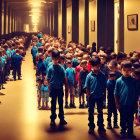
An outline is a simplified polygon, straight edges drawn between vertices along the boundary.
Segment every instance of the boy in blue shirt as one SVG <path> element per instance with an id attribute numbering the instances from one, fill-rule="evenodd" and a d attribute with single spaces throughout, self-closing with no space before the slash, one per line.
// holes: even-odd
<path id="1" fill-rule="evenodd" d="M 53 49 L 52 54 L 53 65 L 50 66 L 48 70 L 47 78 L 49 85 L 50 97 L 52 98 L 51 103 L 51 114 L 50 119 L 51 117 L 51 121 L 50 125 L 53 126 L 57 125 L 55 124 L 55 120 L 57 116 L 56 115 L 56 101 L 58 97 L 59 111 L 60 125 L 62 125 L 62 126 L 67 124 L 67 123 L 64 119 L 63 102 L 63 95 L 64 97 L 63 89 L 63 85 L 65 82 L 65 71 L 63 67 L 64 66 L 59 65 L 60 52 L 58 50 L 54 50 Z M 65 89 L 67 90 L 67 88 L 65 85 Z"/>
<path id="2" fill-rule="evenodd" d="M 42 96 L 41 94 L 42 98 L 42 108 L 40 109 L 49 109 L 48 103 L 49 101 L 49 91 L 48 82 L 45 78 L 44 83 L 41 88 L 41 92 Z"/>
<path id="3" fill-rule="evenodd" d="M 115 88 L 116 80 L 117 77 L 116 72 L 112 71 L 110 71 L 108 75 L 108 79 L 109 78 L 107 82 L 107 86 L 108 96 L 107 95 L 108 101 L 108 119 L 107 117 L 108 124 L 107 129 L 112 129 L 111 120 L 112 112 L 114 116 L 114 128 L 119 128 L 119 126 L 117 124 L 117 111 L 115 102 L 114 93 Z"/>
<path id="4" fill-rule="evenodd" d="M 16 53 L 13 57 L 12 59 L 13 69 L 13 77 L 15 81 L 16 79 L 16 72 L 18 76 L 18 80 L 21 80 L 20 75 L 21 77 L 21 66 L 22 60 L 23 60 L 21 55 L 18 54 L 20 53 L 19 49 L 16 49 Z"/>
<path id="5" fill-rule="evenodd" d="M 66 84 L 68 88 L 68 92 L 66 93 L 66 97 L 65 101 L 66 99 L 65 108 L 68 108 L 68 97 L 70 91 L 70 107 L 72 108 L 76 108 L 74 101 L 75 95 L 74 89 L 75 79 L 76 72 L 75 71 L 73 67 L 72 69 L 72 62 L 70 59 L 67 63 L 68 68 L 66 69 L 65 74 L 66 80 Z"/>
<path id="6" fill-rule="evenodd" d="M 114 91 L 115 96 L 115 100 L 117 109 L 120 111 L 120 118 L 121 134 L 121 138 L 126 138 L 126 132 L 127 130 L 127 134 L 128 138 L 133 138 L 135 139 L 136 137 L 133 133 L 133 126 L 134 114 L 136 110 L 137 106 L 138 97 L 139 93 L 139 89 L 137 81 L 131 75 L 131 69 L 132 65 L 130 61 L 123 61 L 121 64 L 122 76 L 116 81 L 115 92 Z"/>
<path id="7" fill-rule="evenodd" d="M 98 121 L 97 123 L 98 127 L 98 131 L 101 131 L 105 132 L 103 121 L 103 104 L 104 94 L 104 90 L 106 86 L 106 78 L 104 74 L 100 71 L 101 61 L 100 63 L 100 58 L 96 57 L 93 57 L 90 62 L 91 66 L 91 67 L 93 70 L 88 74 L 86 79 L 85 86 L 87 90 L 87 94 L 89 98 L 89 106 L 88 113 L 89 111 L 89 115 L 88 119 L 89 121 L 88 127 L 89 125 L 89 134 L 94 134 L 94 130 L 95 126 L 94 121 L 94 114 L 95 102 L 97 105 L 98 117 Z"/>
<path id="8" fill-rule="evenodd" d="M 80 102 L 79 108 L 84 108 L 85 106 L 85 99 L 84 95 L 86 92 L 85 84 L 86 78 L 89 72 L 88 73 L 87 66 L 87 61 L 86 60 L 82 60 L 81 63 L 82 70 L 80 71 L 79 78 L 79 89 L 80 93 L 79 98 L 79 104 Z M 82 105 L 81 103 L 81 97 L 83 101 Z"/>

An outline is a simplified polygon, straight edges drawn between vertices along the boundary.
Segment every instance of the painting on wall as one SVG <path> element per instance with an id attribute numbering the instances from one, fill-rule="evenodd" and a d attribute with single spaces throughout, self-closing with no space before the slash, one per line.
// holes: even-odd
<path id="1" fill-rule="evenodd" d="M 94 32 L 95 30 L 95 20 L 92 20 L 91 23 L 91 31 Z"/>
<path id="2" fill-rule="evenodd" d="M 133 15 L 128 15 L 127 18 L 127 26 L 128 30 L 134 31 L 132 30 L 138 30 L 138 14 L 131 14 Z"/>

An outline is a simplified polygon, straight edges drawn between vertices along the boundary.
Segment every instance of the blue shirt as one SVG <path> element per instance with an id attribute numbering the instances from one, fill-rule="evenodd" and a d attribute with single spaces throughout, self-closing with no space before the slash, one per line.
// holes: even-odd
<path id="1" fill-rule="evenodd" d="M 73 66 L 71 67 L 75 67 L 74 68 L 79 65 L 78 60 L 75 58 L 73 58 L 72 63 L 73 61 Z"/>
<path id="2" fill-rule="evenodd" d="M 48 85 L 42 85 L 41 90 L 41 92 L 49 92 L 49 88 Z"/>
<path id="3" fill-rule="evenodd" d="M 68 84 L 69 86 L 73 86 L 74 84 L 74 78 L 76 74 L 76 73 L 74 69 L 75 68 L 67 68 L 65 72 L 65 76 L 68 77 Z"/>
<path id="4" fill-rule="evenodd" d="M 15 50 L 14 49 L 12 50 L 11 51 L 12 56 L 16 54 Z"/>
<path id="5" fill-rule="evenodd" d="M 139 93 L 139 89 L 137 81 L 132 77 L 131 76 L 126 78 L 123 76 L 122 76 L 118 79 L 117 79 L 116 83 L 115 90 L 114 94 L 117 95 L 118 99 L 120 105 L 123 106 L 134 107 L 137 103 Z"/>
<path id="6" fill-rule="evenodd" d="M 9 57 L 13 56 L 12 55 L 12 53 L 10 49 L 6 49 L 8 50 L 6 52 Z"/>
<path id="7" fill-rule="evenodd" d="M 87 88 L 89 88 L 90 92 L 90 94 L 93 95 L 91 96 L 95 98 L 99 98 L 103 97 L 105 88 L 106 86 L 106 78 L 104 74 L 100 71 L 99 72 L 96 76 L 93 72 L 92 70 L 87 76 L 85 84 L 86 89 Z"/>
<path id="8" fill-rule="evenodd" d="M 3 68 L 4 64 L 2 57 L 0 59 L 0 72 Z"/>
<path id="9" fill-rule="evenodd" d="M 46 69 L 46 74 L 48 71 L 48 65 L 50 62 L 51 61 L 51 57 L 50 56 L 46 58 L 43 62 Z"/>
<path id="10" fill-rule="evenodd" d="M 115 88 L 116 80 L 110 80 L 108 79 L 107 83 L 108 97 L 109 98 L 113 99 L 112 98 L 114 99 L 114 92 Z"/>
<path id="11" fill-rule="evenodd" d="M 38 41 L 37 44 L 37 48 L 41 47 L 42 45 L 43 44 Z"/>
<path id="12" fill-rule="evenodd" d="M 37 66 L 37 70 L 36 75 L 39 76 L 40 76 L 41 73 L 44 77 L 46 75 L 46 71 L 43 61 L 42 63 L 42 59 L 41 61 L 38 61 Z"/>
<path id="13" fill-rule="evenodd" d="M 21 66 L 21 62 L 23 58 L 22 59 L 21 55 L 19 55 L 15 54 L 12 59 L 12 62 L 13 66 L 17 67 Z"/>
<path id="14" fill-rule="evenodd" d="M 64 68 L 60 65 L 51 65 L 48 70 L 47 78 L 50 82 L 51 87 L 56 88 L 54 89 L 59 89 L 63 87 L 65 76 L 65 72 Z"/>
<path id="15" fill-rule="evenodd" d="M 31 53 L 33 57 L 33 58 L 37 56 L 36 55 L 38 51 L 36 46 L 34 46 L 33 48 L 32 46 Z"/>

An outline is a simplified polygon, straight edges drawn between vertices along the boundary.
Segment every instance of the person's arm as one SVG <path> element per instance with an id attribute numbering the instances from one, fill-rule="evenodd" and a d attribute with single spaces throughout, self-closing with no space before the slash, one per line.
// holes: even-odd
<path id="1" fill-rule="evenodd" d="M 89 97 L 91 96 L 90 91 L 90 89 L 88 88 L 86 88 L 88 98 Z"/>
<path id="2" fill-rule="evenodd" d="M 120 106 L 118 97 L 119 89 L 118 82 L 116 82 L 115 88 L 114 95 L 116 106 L 117 109 L 120 110 Z"/>
<path id="3" fill-rule="evenodd" d="M 118 95 L 115 94 L 114 96 L 116 105 L 116 107 L 119 111 L 120 109 L 120 105 L 118 99 Z"/>

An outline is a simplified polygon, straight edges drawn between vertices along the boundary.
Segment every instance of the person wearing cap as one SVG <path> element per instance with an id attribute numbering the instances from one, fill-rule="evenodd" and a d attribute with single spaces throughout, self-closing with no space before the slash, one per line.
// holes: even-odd
<path id="1" fill-rule="evenodd" d="M 131 138 L 135 139 L 136 137 L 133 133 L 133 126 L 134 114 L 136 110 L 137 106 L 137 104 L 139 93 L 139 89 L 137 81 L 131 76 L 132 68 L 132 63 L 130 61 L 126 61 L 126 60 L 121 63 L 122 76 L 118 79 L 117 79 L 115 87 L 115 92 L 114 90 L 116 106 L 120 113 L 120 122 L 121 130 L 120 135 L 121 133 L 121 138 L 123 139 L 127 137 L 127 138 Z"/>
<path id="2" fill-rule="evenodd" d="M 111 120 L 112 114 L 113 112 L 114 118 L 114 128 L 119 128 L 118 124 L 117 123 L 117 111 L 115 102 L 114 93 L 116 81 L 116 76 L 117 78 L 116 73 L 117 72 L 111 71 L 110 70 L 108 77 L 107 85 L 108 97 L 107 95 L 108 103 L 108 112 L 107 116 L 108 116 L 107 120 L 108 122 L 107 129 L 112 129 Z"/>
<path id="3" fill-rule="evenodd" d="M 105 76 L 100 70 L 101 65 L 100 58 L 96 57 L 93 57 L 90 62 L 91 63 L 91 67 L 92 71 L 88 74 L 86 78 L 85 87 L 87 91 L 87 94 L 89 98 L 89 107 L 88 112 L 89 112 L 88 116 L 89 124 L 88 122 L 89 130 L 89 134 L 94 134 L 94 130 L 95 126 L 94 122 L 94 118 L 93 113 L 94 115 L 95 104 L 97 104 L 98 117 L 98 121 L 97 123 L 98 127 L 98 131 L 106 132 L 104 131 L 106 131 L 104 127 L 103 121 L 103 104 L 104 94 L 104 90 L 106 87 L 106 80 Z"/>

